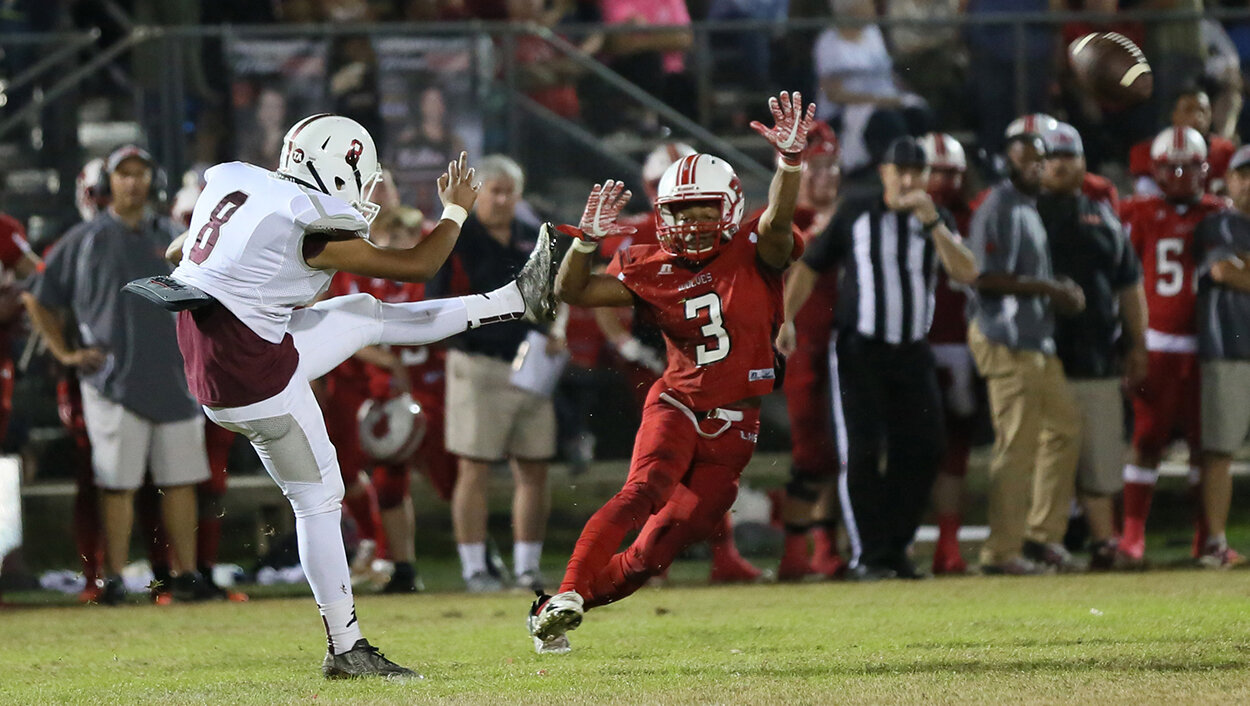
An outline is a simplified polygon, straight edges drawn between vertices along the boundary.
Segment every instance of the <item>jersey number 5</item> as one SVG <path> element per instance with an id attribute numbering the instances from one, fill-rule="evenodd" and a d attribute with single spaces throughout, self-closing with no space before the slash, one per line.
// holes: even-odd
<path id="1" fill-rule="evenodd" d="M 197 234 L 189 254 L 190 261 L 196 264 L 201 264 L 208 256 L 218 241 L 221 227 L 226 224 L 238 209 L 246 202 L 249 197 L 247 193 L 240 191 L 235 191 L 228 194 L 219 201 L 210 214 L 208 222 L 204 224 Z"/>
<path id="2" fill-rule="evenodd" d="M 685 316 L 688 321 L 700 318 L 700 311 L 707 310 L 708 323 L 701 327 L 700 331 L 705 337 L 717 339 L 715 347 L 711 348 L 701 342 L 696 348 L 696 364 L 700 366 L 717 362 L 728 356 L 731 344 L 728 333 L 723 326 L 722 304 L 719 295 L 713 291 L 685 301 Z"/>
<path id="3" fill-rule="evenodd" d="M 1156 246 L 1156 277 L 1155 288 L 1158 295 L 1166 297 L 1174 296 L 1180 293 L 1183 287 L 1185 275 L 1183 264 L 1178 259 L 1184 249 L 1184 241 L 1179 238 L 1165 238 L 1157 241 Z"/>

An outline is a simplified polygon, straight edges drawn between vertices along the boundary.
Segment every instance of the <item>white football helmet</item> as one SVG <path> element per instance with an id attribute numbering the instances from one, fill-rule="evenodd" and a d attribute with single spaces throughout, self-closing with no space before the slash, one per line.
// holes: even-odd
<path id="1" fill-rule="evenodd" d="M 1041 136 L 1057 127 L 1059 121 L 1052 116 L 1042 113 L 1035 113 L 1019 117 L 1011 122 L 1006 129 L 1004 138 L 1010 138 L 1020 134 L 1029 133 Z"/>
<path id="2" fill-rule="evenodd" d="M 733 168 L 724 160 L 708 154 L 697 153 L 682 158 L 670 165 L 660 178 L 655 206 L 657 236 L 660 245 L 665 251 L 692 261 L 699 261 L 709 258 L 737 233 L 744 213 L 745 204 L 741 184 Z M 720 215 L 716 221 L 678 223 L 674 215 L 681 205 L 695 201 L 715 202 L 719 205 Z"/>
<path id="3" fill-rule="evenodd" d="M 646 182 L 658 182 L 667 168 L 674 162 L 683 157 L 695 154 L 696 150 L 688 144 L 677 142 L 671 142 L 662 144 L 649 153 L 644 162 L 642 172 L 642 179 Z"/>
<path id="4" fill-rule="evenodd" d="M 87 162 L 82 168 L 75 180 L 75 204 L 81 216 L 84 221 L 92 220 L 103 207 L 107 205 L 108 199 L 106 191 L 102 188 L 105 177 L 105 158 L 94 158 Z"/>
<path id="5" fill-rule="evenodd" d="M 366 129 L 354 120 L 333 114 L 317 114 L 305 118 L 296 123 L 285 136 L 279 166 L 277 171 L 310 187 L 344 200 L 361 212 L 370 224 L 381 208 L 369 199 L 382 177 L 375 143 Z"/>
<path id="6" fill-rule="evenodd" d="M 929 133 L 921 137 L 919 141 L 928 158 L 928 166 L 932 169 L 949 169 L 966 172 L 967 164 L 965 151 L 960 142 L 950 135 L 943 133 Z"/>
<path id="7" fill-rule="evenodd" d="M 1167 198 L 1174 201 L 1190 201 L 1198 199 L 1205 190 L 1209 167 L 1207 160 L 1208 152 L 1205 140 L 1197 130 L 1189 127 L 1167 127 L 1153 140 L 1150 153 L 1153 165 L 1153 175 L 1157 184 Z"/>

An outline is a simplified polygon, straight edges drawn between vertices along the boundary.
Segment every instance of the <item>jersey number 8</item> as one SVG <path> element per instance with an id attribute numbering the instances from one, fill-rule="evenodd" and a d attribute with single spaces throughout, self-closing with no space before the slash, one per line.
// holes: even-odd
<path id="1" fill-rule="evenodd" d="M 249 198 L 247 193 L 240 191 L 234 191 L 222 198 L 212 210 L 208 222 L 198 231 L 188 257 L 192 263 L 201 264 L 208 256 L 216 244 L 220 234 L 220 229 Z"/>
<path id="2" fill-rule="evenodd" d="M 723 320 L 721 300 L 717 293 L 710 292 L 685 301 L 685 316 L 687 320 L 693 320 L 700 317 L 701 310 L 707 310 L 708 323 L 702 326 L 700 331 L 704 336 L 716 339 L 716 346 L 709 349 L 707 345 L 701 343 L 696 346 L 696 364 L 701 366 L 722 360 L 728 356 L 731 343 L 728 333 L 723 326 Z"/>

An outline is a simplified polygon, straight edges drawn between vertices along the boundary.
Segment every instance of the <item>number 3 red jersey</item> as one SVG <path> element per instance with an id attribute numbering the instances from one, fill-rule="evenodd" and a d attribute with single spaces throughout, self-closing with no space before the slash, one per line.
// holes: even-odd
<path id="1" fill-rule="evenodd" d="M 1205 195 L 1198 203 L 1191 205 L 1175 205 L 1158 196 L 1134 197 L 1122 203 L 1121 214 L 1123 224 L 1141 261 L 1148 312 L 1148 328 L 1156 332 L 1176 336 L 1192 336 L 1196 334 L 1195 320 L 1196 288 L 1194 246 L 1194 233 L 1198 224 L 1208 215 L 1221 210 L 1223 203 L 1215 196 Z"/>
<path id="2" fill-rule="evenodd" d="M 667 342 L 667 366 L 662 379 L 684 405 L 701 412 L 772 391 L 776 377 L 773 343 L 782 319 L 782 271 L 770 267 L 757 258 L 758 218 L 747 221 L 714 259 L 695 265 L 664 251 L 657 245 L 634 245 L 617 253 L 607 271 L 618 278 L 636 297 L 638 312 L 661 329 Z M 802 254 L 802 241 L 796 238 L 792 259 Z"/>

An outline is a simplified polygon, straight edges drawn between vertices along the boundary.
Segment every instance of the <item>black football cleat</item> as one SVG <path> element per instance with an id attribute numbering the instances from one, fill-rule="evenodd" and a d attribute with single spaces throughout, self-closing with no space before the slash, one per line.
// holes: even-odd
<path id="1" fill-rule="evenodd" d="M 422 679 L 422 676 L 413 670 L 401 666 L 385 658 L 381 652 L 362 638 L 356 642 L 352 649 L 347 652 L 336 655 L 328 652 L 322 666 L 323 675 L 328 679 L 347 679 L 367 677 L 379 677 L 390 680 Z"/>

